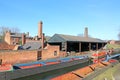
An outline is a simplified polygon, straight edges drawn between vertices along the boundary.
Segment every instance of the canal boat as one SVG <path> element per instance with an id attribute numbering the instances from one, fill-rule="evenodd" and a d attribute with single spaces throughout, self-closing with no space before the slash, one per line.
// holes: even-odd
<path id="1" fill-rule="evenodd" d="M 51 65 L 58 64 L 66 62 L 71 62 L 72 61 L 84 59 L 89 57 L 87 56 L 73 56 L 71 57 L 59 58 L 55 59 L 51 59 L 38 61 L 28 63 L 14 64 L 13 67 L 15 69 L 24 69 L 31 68 L 44 66 Z"/>
<path id="2" fill-rule="evenodd" d="M 11 71 L 13 70 L 13 66 L 10 64 L 1 64 L 0 67 L 0 72 Z"/>
<path id="3" fill-rule="evenodd" d="M 105 58 L 102 60 L 101 60 L 96 63 L 94 63 L 90 65 L 76 70 L 62 75 L 52 78 L 51 80 L 84 80 L 82 79 L 88 76 L 88 75 L 94 72 L 97 68 L 100 69 L 101 69 L 111 64 L 118 63 L 119 60 L 120 62 L 120 53 L 117 54 L 109 56 L 107 54 L 106 58 Z"/>
<path id="4" fill-rule="evenodd" d="M 65 74 L 49 79 L 52 80 L 81 80 L 87 76 L 88 75 L 95 71 L 95 69 L 101 68 L 105 68 L 103 67 L 107 66 L 111 64 L 108 62 L 101 62 L 103 63 L 98 63 L 87 66 L 73 71 L 71 72 L 69 72 Z"/>
<path id="5" fill-rule="evenodd" d="M 77 57 L 75 56 L 72 56 L 68 57 L 64 57 L 68 59 L 69 60 L 65 60 L 64 58 L 58 58 L 54 60 L 48 59 L 50 60 L 39 61 L 28 63 L 20 64 L 16 64 L 14 65 L 14 69 L 13 71 L 5 72 L 1 72 L 0 75 L 0 79 L 3 80 L 12 80 L 17 79 L 23 77 L 29 76 L 37 74 L 41 74 L 45 72 L 50 72 L 48 71 L 56 70 L 64 68 L 71 67 L 69 66 L 81 65 L 81 67 L 87 66 L 87 65 L 91 64 L 90 60 L 88 56 L 83 56 L 85 57 L 81 56 L 83 57 L 79 56 L 77 58 L 79 60 L 76 60 L 75 58 Z M 60 63 L 49 64 L 48 62 L 52 63 L 50 62 L 54 61 L 54 62 L 56 61 Z M 37 66 L 37 64 L 42 64 L 42 66 Z M 45 64 L 47 63 L 50 65 Z M 73 60 L 73 58 L 75 59 L 75 60 Z M 32 66 L 34 65 L 35 67 Z M 63 63 L 62 61 L 63 60 Z M 2 77 L 3 76 L 5 77 Z"/>

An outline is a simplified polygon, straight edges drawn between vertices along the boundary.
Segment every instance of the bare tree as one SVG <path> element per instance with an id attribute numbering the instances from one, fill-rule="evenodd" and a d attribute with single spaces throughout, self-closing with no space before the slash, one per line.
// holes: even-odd
<path id="1" fill-rule="evenodd" d="M 15 33 L 19 33 L 20 31 L 20 29 L 16 27 L 12 27 L 14 28 L 11 28 L 11 32 Z"/>
<path id="2" fill-rule="evenodd" d="M 0 39 L 3 40 L 5 35 L 6 30 L 7 31 L 10 31 L 14 33 L 19 33 L 20 32 L 19 28 L 15 27 L 9 28 L 10 27 L 1 26 L 0 29 Z"/>
<path id="3" fill-rule="evenodd" d="M 0 26 L 0 39 L 3 40 L 5 35 L 5 32 L 9 30 L 9 28 L 7 27 L 2 26 L 1 28 Z"/>
<path id="4" fill-rule="evenodd" d="M 9 30 L 9 28 L 7 27 L 2 26 L 1 28 L 0 26 L 0 34 L 1 36 L 5 34 L 5 32 Z"/>

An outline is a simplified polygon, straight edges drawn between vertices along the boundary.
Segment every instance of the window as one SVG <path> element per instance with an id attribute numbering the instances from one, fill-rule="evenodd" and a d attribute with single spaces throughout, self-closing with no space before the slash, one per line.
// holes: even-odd
<path id="1" fill-rule="evenodd" d="M 54 56 L 57 56 L 57 51 L 54 51 Z"/>

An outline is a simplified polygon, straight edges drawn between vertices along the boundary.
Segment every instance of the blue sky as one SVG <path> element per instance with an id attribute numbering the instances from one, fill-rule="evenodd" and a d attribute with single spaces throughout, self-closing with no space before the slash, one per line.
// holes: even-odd
<path id="1" fill-rule="evenodd" d="M 120 31 L 120 0 L 0 0 L 0 26 L 14 27 L 18 27 L 19 28 L 21 32 L 30 32 L 31 37 L 32 36 L 37 36 L 38 22 L 42 20 L 43 22 L 43 31 L 45 34 L 46 35 L 51 36 L 55 34 L 56 33 L 63 34 L 76 35 L 81 34 L 84 32 L 84 28 L 87 27 L 88 27 L 89 31 L 89 35 L 93 37 L 102 39 L 107 40 L 111 39 L 116 40 L 118 39 L 118 36 L 117 36 Z"/>

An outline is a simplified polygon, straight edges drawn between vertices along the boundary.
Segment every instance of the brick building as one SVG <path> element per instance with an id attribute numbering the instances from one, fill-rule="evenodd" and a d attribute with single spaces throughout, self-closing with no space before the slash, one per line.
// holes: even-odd
<path id="1" fill-rule="evenodd" d="M 106 42 L 100 39 L 94 38 L 88 36 L 88 30 L 89 29 L 85 28 L 84 36 L 83 37 L 79 36 L 66 35 L 62 34 L 56 34 L 51 37 L 52 38 L 48 40 L 48 43 L 51 45 L 59 45 L 60 47 L 60 49 L 61 51 L 72 52 L 70 51 L 79 52 L 92 50 L 97 50 L 103 47 L 105 47 L 103 46 L 107 43 Z"/>
<path id="2" fill-rule="evenodd" d="M 108 43 L 111 44 L 116 44 L 120 45 L 120 40 L 109 40 Z"/>
<path id="3" fill-rule="evenodd" d="M 10 45 L 5 42 L 0 42 L 0 50 L 13 50 L 15 46 L 16 45 Z"/>
<path id="4" fill-rule="evenodd" d="M 37 41 L 42 41 L 42 35 L 43 37 L 42 28 L 42 24 L 44 23 L 40 22 L 38 24 L 38 35 L 34 37 L 30 37 L 29 34 L 29 32 L 25 33 L 13 33 L 10 31 L 6 31 L 4 41 L 10 45 L 14 45 L 22 43 L 22 44 L 26 44 L 24 43 L 28 42 L 32 41 L 30 42 Z M 24 40 L 22 40 L 23 38 Z M 23 42 L 21 41 L 25 41 Z"/>
<path id="5" fill-rule="evenodd" d="M 27 62 L 39 60 L 41 59 L 44 60 L 52 58 L 56 58 L 60 56 L 59 46 L 55 45 L 57 46 L 52 46 L 50 45 L 44 46 L 44 34 L 42 32 L 42 24 L 44 23 L 40 22 L 38 24 L 38 35 L 34 37 L 30 37 L 28 32 L 27 34 L 21 33 L 11 33 L 10 31 L 6 32 L 5 37 L 5 42 L 0 43 L 0 59 L 2 59 L 2 63 L 4 64 L 5 63 L 9 63 L 13 64 L 18 63 Z M 21 45 L 16 45 L 19 44 L 20 41 L 23 44 Z"/>
<path id="6" fill-rule="evenodd" d="M 6 42 L 11 45 L 13 45 L 20 44 L 22 41 L 22 33 L 13 33 L 9 31 L 8 30 L 5 34 L 5 42 Z M 29 39 L 29 37 L 30 39 L 29 34 L 24 34 L 26 35 L 26 39 Z"/>

